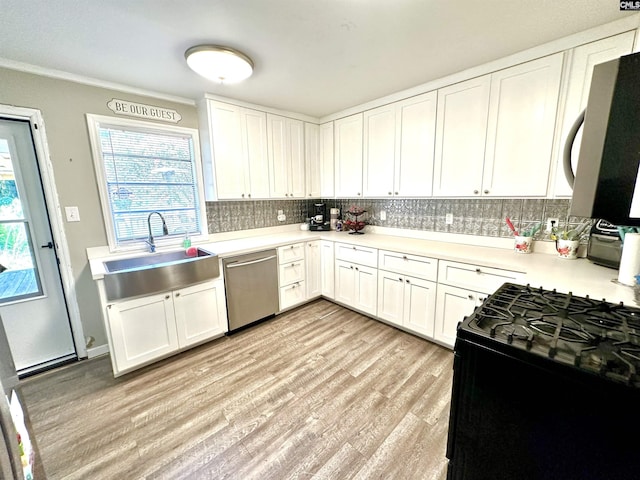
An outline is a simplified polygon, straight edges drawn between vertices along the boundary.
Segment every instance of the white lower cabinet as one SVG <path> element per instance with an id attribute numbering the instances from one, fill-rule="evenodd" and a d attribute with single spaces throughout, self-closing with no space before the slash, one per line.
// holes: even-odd
<path id="1" fill-rule="evenodd" d="M 473 313 L 475 307 L 481 304 L 487 296 L 495 291 L 506 282 L 522 283 L 524 273 L 463 263 L 440 260 L 438 267 L 438 279 L 436 317 L 434 339 L 443 344 L 453 347 L 455 343 L 457 325 L 467 316 Z"/>
<path id="2" fill-rule="evenodd" d="M 436 311 L 436 318 L 434 335 L 434 339 L 453 348 L 456 338 L 457 326 L 464 318 L 472 313 L 476 306 L 480 305 L 487 296 L 487 294 L 448 285 L 439 284 L 437 288 Z"/>
<path id="3" fill-rule="evenodd" d="M 377 316 L 398 326 L 432 338 L 434 334 L 434 328 L 436 297 L 436 283 L 422 279 L 385 271 L 379 271 L 378 278 L 378 303 Z"/>
<path id="4" fill-rule="evenodd" d="M 277 251 L 279 267 L 278 277 L 279 295 L 279 310 L 282 311 L 307 301 L 306 286 L 305 243 L 300 242 L 295 244 L 278 247 Z"/>
<path id="5" fill-rule="evenodd" d="M 334 242 L 322 240 L 320 244 L 321 250 L 321 294 L 326 297 L 331 299 L 335 299 L 335 267 Z"/>
<path id="6" fill-rule="evenodd" d="M 376 268 L 369 267 L 341 260 L 335 260 L 335 300 L 348 306 L 356 310 L 375 316 L 377 309 L 377 278 L 378 272 Z"/>
<path id="7" fill-rule="evenodd" d="M 315 240 L 305 243 L 306 285 L 306 299 L 312 299 L 318 297 L 322 294 L 322 262 L 321 258 L 322 254 L 321 249 L 321 240 Z"/>
<path id="8" fill-rule="evenodd" d="M 188 347 L 223 334 L 227 329 L 226 309 L 223 279 L 211 281 L 173 291 L 107 304 L 107 319 L 110 332 L 114 375 L 117 376 Z"/>
<path id="9" fill-rule="evenodd" d="M 224 285 L 222 280 L 207 282 L 195 285 L 173 292 L 175 318 L 179 345 L 181 348 L 197 344 L 227 331 L 226 303 Z"/>

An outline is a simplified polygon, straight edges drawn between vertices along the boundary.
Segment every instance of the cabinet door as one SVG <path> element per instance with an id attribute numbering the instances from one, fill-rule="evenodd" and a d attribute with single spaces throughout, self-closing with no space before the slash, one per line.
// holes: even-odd
<path id="1" fill-rule="evenodd" d="M 355 272 L 355 283 L 356 299 L 353 305 L 355 308 L 367 313 L 375 316 L 377 311 L 377 290 L 378 286 L 377 277 L 378 271 L 374 268 L 367 267 L 360 265 L 353 265 Z"/>
<path id="2" fill-rule="evenodd" d="M 483 195 L 524 197 L 529 196 L 546 196 L 548 183 L 563 61 L 563 53 L 559 53 L 497 72 L 491 75 L 491 95 L 483 180 Z"/>
<path id="3" fill-rule="evenodd" d="M 337 260 L 335 262 L 335 300 L 342 303 L 352 306 L 356 299 L 356 287 L 355 274 L 356 276 L 354 265 L 348 262 Z"/>
<path id="4" fill-rule="evenodd" d="M 398 103 L 399 139 L 397 143 L 399 148 L 396 158 L 394 178 L 395 179 L 394 194 L 406 197 L 432 196 L 432 188 L 435 139 L 437 92 L 433 91 Z"/>
<path id="5" fill-rule="evenodd" d="M 321 240 L 321 270 L 322 288 L 321 292 L 323 296 L 332 299 L 334 298 L 335 273 L 334 242 Z"/>
<path id="6" fill-rule="evenodd" d="M 248 161 L 249 191 L 247 197 L 255 199 L 264 199 L 269 198 L 270 194 L 269 185 L 269 165 L 267 143 L 266 113 L 244 108 L 242 112 L 243 127 L 244 156 Z"/>
<path id="7" fill-rule="evenodd" d="M 220 335 L 227 331 L 227 321 L 224 286 L 223 280 L 206 282 L 178 290 L 173 292 L 173 298 L 179 346 L 182 348 L 199 343 Z"/>
<path id="8" fill-rule="evenodd" d="M 417 333 L 433 338 L 434 334 L 435 320 L 436 292 L 436 283 L 412 277 L 404 277 L 403 323 L 404 327 Z"/>
<path id="9" fill-rule="evenodd" d="M 399 192 L 394 192 L 394 179 L 396 156 L 396 104 L 390 104 L 364 112 L 363 121 L 364 148 L 363 153 L 363 195 L 371 197 L 396 196 Z"/>
<path id="10" fill-rule="evenodd" d="M 118 374 L 156 359 L 166 356 L 179 348 L 175 322 L 172 294 L 167 293 L 114 303 L 107 306 L 107 314 L 113 349 L 111 353 L 117 370 L 114 374 Z"/>
<path id="11" fill-rule="evenodd" d="M 289 172 L 288 176 L 289 186 L 289 198 L 304 198 L 306 189 L 305 172 L 304 131 L 304 126 L 302 121 L 286 118 L 287 132 L 287 156 Z"/>
<path id="12" fill-rule="evenodd" d="M 353 115 L 334 121 L 335 181 L 335 195 L 338 197 L 358 197 L 362 195 L 363 157 L 363 113 Z"/>
<path id="13" fill-rule="evenodd" d="M 378 271 L 378 288 L 377 311 L 377 316 L 394 324 L 399 326 L 403 326 L 404 298 L 404 277 L 396 273 L 384 271 Z"/>
<path id="14" fill-rule="evenodd" d="M 438 90 L 436 138 L 433 186 L 433 194 L 437 196 L 469 196 L 480 195 L 485 152 L 491 79 L 489 75 L 485 75 Z"/>
<path id="15" fill-rule="evenodd" d="M 209 121 L 211 130 L 213 158 L 215 169 L 216 193 L 218 199 L 234 199 L 245 198 L 249 192 L 249 185 L 246 179 L 249 167 L 243 151 L 242 107 L 211 101 L 209 105 Z"/>
<path id="16" fill-rule="evenodd" d="M 277 115 L 267 114 L 267 123 L 269 162 L 270 193 L 272 198 L 301 198 L 305 196 L 304 135 L 303 122 Z"/>
<path id="17" fill-rule="evenodd" d="M 321 197 L 334 197 L 335 193 L 334 182 L 334 122 L 329 122 L 324 124 L 320 125 L 320 143 L 321 183 Z"/>
<path id="18" fill-rule="evenodd" d="M 433 337 L 438 341 L 450 347 L 454 346 L 456 338 L 457 326 L 464 318 L 472 313 L 479 300 L 482 295 L 476 292 L 446 285 L 438 284 L 437 289 L 435 328 Z"/>
<path id="19" fill-rule="evenodd" d="M 268 144 L 269 162 L 270 194 L 272 198 L 284 198 L 289 196 L 288 170 L 287 147 L 287 129 L 285 117 L 268 114 L 267 119 Z"/>
<path id="20" fill-rule="evenodd" d="M 307 290 L 306 295 L 308 299 L 314 298 L 320 296 L 322 292 L 322 280 L 321 267 L 322 263 L 321 254 L 321 241 L 318 240 L 305 243 L 305 251 L 306 273 L 305 281 Z"/>
<path id="21" fill-rule="evenodd" d="M 593 67 L 597 64 L 612 60 L 632 52 L 635 32 L 631 31 L 586 44 L 575 48 L 572 53 L 567 92 L 559 147 L 557 149 L 557 164 L 555 186 L 555 196 L 572 196 L 572 188 L 568 183 L 564 175 L 562 154 L 569 130 L 580 113 L 586 106 L 592 78 Z M 582 133 L 580 128 L 572 150 L 572 159 L 573 171 L 576 171 Z"/>
<path id="22" fill-rule="evenodd" d="M 305 158 L 306 182 L 306 197 L 319 198 L 321 195 L 321 173 L 320 150 L 320 126 L 309 123 L 304 123 L 305 135 L 304 134 Z"/>

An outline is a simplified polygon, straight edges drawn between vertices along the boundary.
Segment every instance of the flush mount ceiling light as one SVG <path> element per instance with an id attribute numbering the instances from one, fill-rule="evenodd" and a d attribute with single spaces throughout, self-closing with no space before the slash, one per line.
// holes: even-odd
<path id="1" fill-rule="evenodd" d="M 200 45 L 189 48 L 185 53 L 185 56 L 188 66 L 198 74 L 210 80 L 221 83 L 234 83 L 239 82 L 251 76 L 253 69 L 253 63 L 249 57 L 239 51 L 226 47 L 211 45 Z"/>

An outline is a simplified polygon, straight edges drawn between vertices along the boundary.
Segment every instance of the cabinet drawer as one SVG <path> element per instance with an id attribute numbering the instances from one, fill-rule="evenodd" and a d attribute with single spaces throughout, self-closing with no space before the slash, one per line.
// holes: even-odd
<path id="1" fill-rule="evenodd" d="M 278 247 L 277 250 L 279 264 L 283 264 L 295 261 L 304 259 L 304 243 L 297 243 L 295 244 Z"/>
<path id="2" fill-rule="evenodd" d="M 523 276 L 523 273 L 475 265 L 440 260 L 439 264 L 438 281 L 440 283 L 473 290 L 486 293 L 492 293 L 505 282 L 520 282 Z"/>
<path id="3" fill-rule="evenodd" d="M 335 258 L 337 259 L 372 267 L 377 268 L 377 257 L 378 253 L 377 249 L 340 243 L 335 243 Z"/>
<path id="4" fill-rule="evenodd" d="M 301 281 L 280 288 L 279 291 L 280 311 L 290 307 L 297 305 L 306 301 L 305 285 L 305 281 Z"/>
<path id="5" fill-rule="evenodd" d="M 304 260 L 299 260 L 301 261 L 297 261 L 285 264 L 279 266 L 279 285 L 284 286 L 293 283 L 305 280 L 305 269 Z"/>
<path id="6" fill-rule="evenodd" d="M 380 269 L 410 275 L 427 280 L 433 281 L 437 281 L 437 272 L 438 260 L 432 258 L 389 251 L 379 250 L 378 267 Z"/>

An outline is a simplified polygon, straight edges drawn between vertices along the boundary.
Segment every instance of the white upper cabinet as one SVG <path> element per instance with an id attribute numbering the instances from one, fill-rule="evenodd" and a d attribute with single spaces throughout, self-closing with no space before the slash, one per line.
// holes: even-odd
<path id="1" fill-rule="evenodd" d="M 304 129 L 305 162 L 306 174 L 306 197 L 321 197 L 321 188 L 322 174 L 320 156 L 320 128 L 318 125 L 304 122 Z"/>
<path id="2" fill-rule="evenodd" d="M 363 114 L 359 113 L 334 121 L 335 181 L 335 197 L 357 197 L 362 196 L 363 166 Z"/>
<path id="3" fill-rule="evenodd" d="M 305 163 L 304 140 L 304 127 L 302 121 L 267 113 L 267 126 L 270 190 L 271 198 L 301 198 L 305 196 Z"/>
<path id="4" fill-rule="evenodd" d="M 403 196 L 432 196 L 432 190 L 436 118 L 437 92 L 434 91 L 408 99 L 398 103 L 399 135 L 399 162 L 396 161 L 396 165 L 394 177 L 395 183 L 394 191 Z"/>
<path id="5" fill-rule="evenodd" d="M 431 196 L 432 184 L 437 92 L 432 92 L 364 112 L 364 144 L 363 185 L 364 195 L 369 197 L 408 196 Z"/>
<path id="6" fill-rule="evenodd" d="M 335 197 L 334 180 L 334 122 L 328 122 L 320 125 L 320 134 L 319 153 L 321 169 L 320 172 L 321 183 L 320 190 L 321 197 Z"/>
<path id="7" fill-rule="evenodd" d="M 392 104 L 364 112 L 363 123 L 363 154 L 364 158 L 363 167 L 363 190 L 365 196 L 390 196 L 394 194 L 394 177 L 396 158 L 396 106 Z"/>
<path id="8" fill-rule="evenodd" d="M 556 197 L 571 196 L 572 188 L 565 178 L 563 166 L 563 152 L 569 131 L 582 110 L 586 108 L 591 84 L 593 69 L 597 64 L 612 60 L 632 52 L 634 42 L 635 32 L 631 31 L 576 47 L 572 52 L 568 77 L 568 85 L 560 137 L 560 144 L 557 150 L 556 160 L 557 158 L 554 193 Z M 579 129 L 572 151 L 572 163 L 574 173 L 576 169 L 580 146 L 582 129 Z"/>
<path id="9" fill-rule="evenodd" d="M 208 199 L 232 199 L 269 198 L 269 193 L 266 124 L 266 113 L 220 102 L 207 100 L 208 119 L 210 131 L 213 166 L 209 165 L 204 168 L 205 172 L 214 172 L 215 179 L 211 178 L 211 174 L 206 176 Z M 215 185 L 215 195 L 210 194 L 212 185 Z"/>
<path id="10" fill-rule="evenodd" d="M 562 69 L 563 53 L 559 53 L 441 89 L 438 94 L 438 114 L 434 176 L 434 196 L 498 196 L 519 197 L 546 196 Z"/>
<path id="11" fill-rule="evenodd" d="M 563 62 L 563 52 L 493 73 L 491 77 L 491 93 L 482 189 L 483 195 L 521 197 L 546 196 L 549 176 Z"/>
<path id="12" fill-rule="evenodd" d="M 469 196 L 481 194 L 489 105 L 491 79 L 489 74 L 440 89 L 438 95 L 437 119 L 433 190 L 434 196 Z"/>

